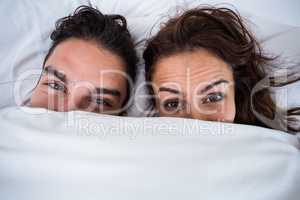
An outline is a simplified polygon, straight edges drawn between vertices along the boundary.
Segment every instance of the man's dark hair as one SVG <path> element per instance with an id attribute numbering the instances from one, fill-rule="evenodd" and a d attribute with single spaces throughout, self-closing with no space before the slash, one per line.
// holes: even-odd
<path id="1" fill-rule="evenodd" d="M 138 60 L 133 40 L 127 28 L 126 20 L 123 16 L 119 15 L 107 15 L 103 14 L 98 10 L 92 7 L 88 6 L 79 6 L 72 15 L 60 19 L 56 22 L 56 26 L 50 37 L 52 41 L 52 44 L 45 58 L 43 65 L 44 66 L 46 62 L 53 52 L 57 45 L 66 40 L 72 38 L 76 38 L 95 42 L 113 53 L 119 56 L 125 63 L 127 68 L 126 73 L 134 84 L 136 73 L 136 67 Z M 124 105 L 127 103 L 131 93 L 130 86 L 128 82 L 127 91 L 127 97 L 123 104 Z"/>

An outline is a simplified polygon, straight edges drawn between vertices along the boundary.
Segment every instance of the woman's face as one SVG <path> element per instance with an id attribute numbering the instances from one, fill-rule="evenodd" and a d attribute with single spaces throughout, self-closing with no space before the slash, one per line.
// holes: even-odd
<path id="1" fill-rule="evenodd" d="M 230 66 L 221 59 L 206 50 L 195 50 L 176 54 L 168 57 L 162 58 L 155 64 L 152 76 L 154 92 L 156 96 L 156 108 L 160 116 L 167 117 L 180 117 L 212 121 L 218 121 L 233 122 L 235 117 L 236 109 L 235 111 L 234 85 L 233 74 Z"/>
<path id="2" fill-rule="evenodd" d="M 127 81 L 125 74 L 127 68 L 121 58 L 91 42 L 78 39 L 69 39 L 59 44 L 54 50 L 46 62 L 44 67 L 44 71 L 38 84 L 34 90 L 31 99 L 31 106 L 46 108 L 51 110 L 60 111 L 82 110 L 92 112 L 97 112 L 109 114 L 118 114 L 126 97 Z"/>

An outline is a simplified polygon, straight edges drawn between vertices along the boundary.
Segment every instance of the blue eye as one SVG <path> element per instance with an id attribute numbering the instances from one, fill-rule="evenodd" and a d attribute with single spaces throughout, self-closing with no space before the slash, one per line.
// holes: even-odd
<path id="1" fill-rule="evenodd" d="M 48 87 L 50 87 L 52 89 L 59 91 L 65 92 L 66 90 L 65 86 L 62 84 L 55 82 L 51 82 L 53 83 L 47 83 Z"/>
<path id="2" fill-rule="evenodd" d="M 214 93 L 208 94 L 203 100 L 202 98 L 202 103 L 204 104 L 215 103 L 223 100 L 225 96 L 225 94 L 224 93 L 218 92 L 219 93 Z"/>

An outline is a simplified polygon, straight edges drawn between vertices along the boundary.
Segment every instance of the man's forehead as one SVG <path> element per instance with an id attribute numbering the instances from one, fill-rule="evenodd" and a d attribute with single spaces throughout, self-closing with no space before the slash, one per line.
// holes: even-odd
<path id="1" fill-rule="evenodd" d="M 52 64 L 60 65 L 61 68 L 69 68 L 75 70 L 89 69 L 89 71 L 93 71 L 101 69 L 112 69 L 125 70 L 125 65 L 122 58 L 114 53 L 102 47 L 94 42 L 78 39 L 73 38 L 62 42 L 56 46 L 52 54 L 48 60 Z"/>

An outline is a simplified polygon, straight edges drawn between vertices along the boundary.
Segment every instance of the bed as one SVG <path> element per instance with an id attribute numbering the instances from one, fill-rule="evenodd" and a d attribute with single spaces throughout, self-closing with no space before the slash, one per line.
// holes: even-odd
<path id="1" fill-rule="evenodd" d="M 171 16 L 183 10 L 203 3 L 216 4 L 224 1 L 156 0 L 143 1 L 99 0 L 64 0 L 42 1 L 17 0 L 17 1 L 0 1 L 0 19 L 2 28 L 0 32 L 0 118 L 0 200 L 13 200 L 108 199 L 233 199 L 277 199 L 300 200 L 300 134 L 291 135 L 280 131 L 246 125 L 173 118 L 146 118 L 139 108 L 146 108 L 146 102 L 136 96 L 135 103 L 129 110 L 129 117 L 116 117 L 76 111 L 65 113 L 61 113 L 35 108 L 22 107 L 22 102 L 29 98 L 41 72 L 41 64 L 50 44 L 49 35 L 57 19 L 70 13 L 81 4 L 92 5 L 105 13 L 117 13 L 126 16 L 131 31 L 136 41 L 139 56 L 144 48 L 144 40 L 156 32 L 162 22 Z M 272 1 L 273 12 L 264 12 L 270 4 L 254 1 L 250 4 L 232 1 L 225 1 L 234 5 L 248 21 L 248 25 L 268 52 L 275 55 L 280 55 L 281 60 L 289 64 L 297 63 L 300 53 L 300 24 L 295 18 L 299 17 L 299 2 L 294 0 L 284 2 Z M 298 83 L 276 92 L 275 100 L 282 107 L 300 106 L 300 84 Z M 137 86 L 143 82 L 143 61 L 139 65 Z M 282 10 L 281 16 L 272 17 L 277 10 Z M 141 88 L 136 94 L 145 93 L 145 88 Z"/>

